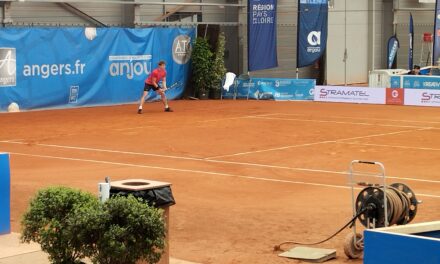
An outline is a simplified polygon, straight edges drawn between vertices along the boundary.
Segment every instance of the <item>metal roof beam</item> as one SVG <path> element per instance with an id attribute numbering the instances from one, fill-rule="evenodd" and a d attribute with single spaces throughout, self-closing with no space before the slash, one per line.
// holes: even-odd
<path id="1" fill-rule="evenodd" d="M 108 0 L 15 0 L 10 2 L 31 3 L 71 3 L 69 4 L 76 3 L 86 3 L 91 4 L 89 3 L 110 4 L 135 5 L 164 5 L 187 6 L 206 6 L 227 7 L 245 7 L 245 4 L 239 4 L 217 3 L 193 3 L 171 2 L 151 2 L 139 0 L 131 1 L 124 1 L 114 0 L 116 1 Z"/>
<path id="2" fill-rule="evenodd" d="M 173 9 L 169 11 L 165 14 L 160 16 L 161 17 L 156 18 L 155 21 L 162 21 L 170 16 L 171 16 L 182 9 L 186 7 L 182 5 L 180 5 L 178 6 Z M 192 0 L 186 0 L 185 3 L 191 3 L 194 1 Z"/>
<path id="3" fill-rule="evenodd" d="M 91 16 L 77 8 L 72 5 L 68 3 L 56 3 L 60 6 L 70 12 L 92 23 L 97 26 L 104 27 L 106 27 L 106 25 L 100 21 Z"/>

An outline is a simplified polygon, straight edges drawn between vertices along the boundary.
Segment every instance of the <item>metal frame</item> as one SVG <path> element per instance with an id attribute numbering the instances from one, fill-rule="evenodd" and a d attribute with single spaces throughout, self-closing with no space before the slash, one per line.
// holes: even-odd
<path id="1" fill-rule="evenodd" d="M 242 23 L 236 22 L 164 22 L 150 21 L 146 21 L 144 22 L 139 22 L 135 25 L 141 25 L 160 26 L 168 26 L 172 25 L 185 26 L 207 25 L 211 25 L 230 26 L 238 26 L 242 25 Z"/>
<path id="2" fill-rule="evenodd" d="M 158 26 L 165 25 L 163 26 L 177 25 L 198 25 L 201 23 L 195 23 L 187 24 L 189 23 L 179 24 L 162 23 L 157 19 L 163 19 L 171 14 L 164 14 L 153 21 L 145 21 L 147 22 L 140 21 L 139 6 L 146 5 L 164 6 L 176 6 L 175 10 L 190 6 L 197 7 L 220 7 L 218 8 L 233 7 L 241 8 L 248 6 L 245 4 L 217 3 L 189 2 L 174 2 L 164 2 L 166 1 L 158 2 L 159 1 L 151 2 L 144 0 L 136 0 L 128 1 L 114 0 L 116 1 L 108 0 L 14 0 L 10 1 L 4 1 L 4 6 L 9 7 L 11 3 L 51 3 L 58 4 L 67 9 L 73 13 L 97 26 L 108 26 L 103 23 L 75 7 L 71 4 L 106 4 L 129 5 L 134 6 L 134 20 L 130 24 L 137 26 Z M 14 21 L 8 16 L 4 15 L 3 24 L 14 24 Z M 239 23 L 223 23 L 219 22 L 214 24 L 219 24 L 223 26 L 239 26 Z"/>
<path id="3" fill-rule="evenodd" d="M 12 18 L 9 11 L 12 3 L 16 4 L 39 3 L 53 3 L 90 23 L 69 23 L 65 25 L 80 26 L 92 25 L 100 27 L 115 26 L 127 25 L 137 27 L 166 26 L 192 26 L 214 24 L 222 26 L 229 26 L 234 27 L 241 26 L 244 24 L 237 21 L 238 22 L 178 22 L 180 21 L 166 22 L 158 21 L 158 17 L 151 21 L 141 21 L 141 15 L 139 12 L 139 8 L 144 5 L 163 6 L 164 8 L 167 6 L 175 6 L 175 11 L 187 7 L 201 7 L 206 6 L 223 8 L 228 7 L 232 7 L 241 8 L 246 6 L 246 4 L 214 3 L 192 2 L 148 2 L 148 0 L 135 0 L 131 1 L 111 0 L 15 0 L 11 1 L 3 1 L 3 26 L 26 25 L 30 25 L 57 26 L 64 25 L 64 23 L 56 23 L 38 22 L 28 23 L 20 22 L 16 23 Z M 131 21 L 126 24 L 124 22 L 115 24 L 105 24 L 92 16 L 81 10 L 76 6 L 81 4 L 107 4 L 126 5 L 134 7 L 133 14 L 133 21 Z M 166 17 L 171 14 L 161 15 L 161 18 Z"/>
<path id="4" fill-rule="evenodd" d="M 357 215 L 354 188 L 355 183 L 353 179 L 354 179 L 354 165 L 357 164 L 375 165 L 379 167 L 380 169 L 380 173 L 378 174 L 361 174 L 364 175 L 368 175 L 374 177 L 382 177 L 383 190 L 384 194 L 384 211 L 385 223 L 385 227 L 389 226 L 388 220 L 387 203 L 386 189 L 387 191 L 386 182 L 385 169 L 383 164 L 379 162 L 371 161 L 352 160 L 350 164 L 349 169 L 349 182 L 351 186 L 352 203 L 353 217 Z M 352 225 L 354 236 L 353 242 L 356 247 L 357 240 L 356 235 L 356 220 L 355 220 Z"/>

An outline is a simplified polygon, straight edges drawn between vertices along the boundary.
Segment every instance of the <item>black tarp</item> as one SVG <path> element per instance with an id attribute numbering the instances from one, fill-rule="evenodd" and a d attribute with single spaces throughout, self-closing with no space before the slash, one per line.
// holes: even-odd
<path id="1" fill-rule="evenodd" d="M 139 191 L 134 191 L 118 189 L 111 186 L 110 193 L 110 197 L 117 196 L 123 196 L 128 197 L 126 196 L 132 195 L 137 198 L 140 198 L 147 202 L 149 206 L 151 206 L 159 208 L 171 206 L 175 204 L 175 201 L 170 186 L 167 186 L 158 188 Z"/>

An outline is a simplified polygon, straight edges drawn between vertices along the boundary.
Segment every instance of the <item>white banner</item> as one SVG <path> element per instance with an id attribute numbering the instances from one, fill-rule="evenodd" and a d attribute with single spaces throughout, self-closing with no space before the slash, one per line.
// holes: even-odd
<path id="1" fill-rule="evenodd" d="M 405 89 L 404 102 L 405 105 L 422 106 L 440 106 L 440 90 L 420 89 Z"/>
<path id="2" fill-rule="evenodd" d="M 419 3 L 435 3 L 436 0 L 419 0 Z"/>
<path id="3" fill-rule="evenodd" d="M 386 88 L 353 87 L 347 86 L 316 86 L 314 96 L 314 101 L 331 102 L 359 103 L 372 104 L 386 104 Z"/>

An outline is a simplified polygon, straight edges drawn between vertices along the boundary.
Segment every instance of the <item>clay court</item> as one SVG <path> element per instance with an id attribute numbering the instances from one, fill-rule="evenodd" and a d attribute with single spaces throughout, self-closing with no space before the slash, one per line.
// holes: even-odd
<path id="1" fill-rule="evenodd" d="M 97 193 L 97 184 L 107 176 L 114 180 L 140 178 L 171 182 L 177 204 L 171 208 L 170 230 L 171 256 L 200 263 L 299 263 L 294 260 L 282 259 L 272 252 L 273 246 L 286 240 L 313 242 L 326 238 L 349 220 L 352 214 L 350 190 L 346 176 L 350 161 L 355 159 L 379 161 L 385 165 L 388 183 L 402 182 L 410 186 L 422 202 L 413 223 L 440 220 L 440 110 L 436 108 L 376 105 L 334 104 L 306 102 L 242 101 L 180 101 L 172 102 L 175 113 L 163 113 L 160 103 L 151 103 L 144 106 L 144 115 L 136 115 L 136 105 L 28 112 L 0 115 L 0 151 L 11 152 L 12 202 L 12 227 L 14 232 L 20 232 L 20 219 L 30 199 L 39 188 L 55 185 L 65 185 Z M 362 263 L 362 260 L 348 261 L 341 248 L 346 231 L 319 247 L 336 249 L 338 258 L 328 263 Z"/>

